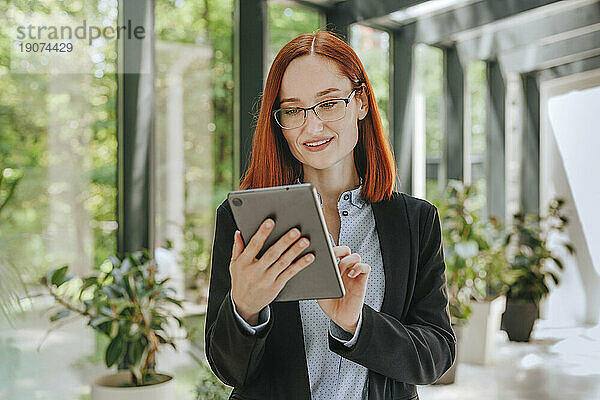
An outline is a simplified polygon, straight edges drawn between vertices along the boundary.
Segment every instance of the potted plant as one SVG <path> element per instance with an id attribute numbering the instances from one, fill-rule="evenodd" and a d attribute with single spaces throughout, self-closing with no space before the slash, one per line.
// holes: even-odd
<path id="1" fill-rule="evenodd" d="M 507 284 L 510 280 L 510 273 L 505 255 L 503 236 L 498 222 L 496 218 L 483 219 L 481 215 L 483 199 L 475 193 L 475 188 L 457 181 L 450 181 L 446 193 L 445 200 L 441 207 L 445 257 L 448 273 L 448 286 L 451 293 L 455 285 L 462 290 L 463 302 L 469 305 L 470 316 L 461 329 L 461 343 L 468 343 L 468 346 L 459 346 L 458 357 L 461 361 L 486 365 L 493 359 L 496 334 L 499 330 L 501 315 L 504 310 L 505 302 L 504 294 L 508 288 Z"/>
<path id="2" fill-rule="evenodd" d="M 156 266 L 146 250 L 126 255 L 123 259 L 112 257 L 100 266 L 100 271 L 94 275 L 78 278 L 68 274 L 68 267 L 64 266 L 52 271 L 42 280 L 61 309 L 50 317 L 51 322 L 56 322 L 74 313 L 85 318 L 92 329 L 108 337 L 110 341 L 103 356 L 107 367 L 119 366 L 117 373 L 101 377 L 92 385 L 92 400 L 117 400 L 156 399 L 167 400 L 175 398 L 173 377 L 155 370 L 155 357 L 160 346 L 167 344 L 176 347 L 170 326 L 175 320 L 181 329 L 184 321 L 176 315 L 176 310 L 181 309 L 181 303 L 171 295 L 175 292 L 166 286 L 167 279 L 155 281 Z"/>
<path id="3" fill-rule="evenodd" d="M 568 222 L 568 218 L 564 215 L 562 208 L 565 203 L 563 199 L 555 199 L 549 204 L 547 214 L 543 216 L 536 214 L 525 215 L 518 213 L 514 215 L 511 232 L 507 235 L 506 242 L 509 247 L 509 258 L 512 271 L 516 274 L 517 278 L 509 287 L 507 294 L 507 306 L 502 318 L 502 327 L 507 333 L 510 341 L 529 341 L 534 322 L 539 318 L 539 302 L 547 296 L 550 290 L 550 281 L 556 285 L 560 282 L 558 272 L 564 268 L 562 260 L 556 253 L 548 247 L 548 237 L 553 232 L 563 232 Z M 575 251 L 572 244 L 563 241 L 561 245 L 572 255 Z"/>
<path id="4" fill-rule="evenodd" d="M 229 399 L 232 391 L 232 388 L 224 384 L 214 375 L 207 362 L 201 360 L 200 365 L 200 371 L 198 384 L 196 385 L 195 392 L 195 400 L 225 400 Z"/>
<path id="5" fill-rule="evenodd" d="M 457 353 L 461 346 L 462 330 L 467 323 L 471 312 L 470 301 L 471 303 L 470 287 L 467 282 L 471 274 L 470 269 L 464 258 L 460 256 L 461 250 L 460 245 L 456 248 L 456 236 L 459 231 L 458 210 L 458 200 L 450 195 L 447 191 L 446 201 L 437 203 L 441 218 L 444 255 L 446 266 L 446 277 L 449 302 L 449 308 L 452 326 L 457 338 Z M 434 384 L 451 384 L 455 382 L 458 359 L 457 358 L 451 368 L 442 375 Z M 450 185 L 459 186 L 461 182 L 451 182 Z"/>

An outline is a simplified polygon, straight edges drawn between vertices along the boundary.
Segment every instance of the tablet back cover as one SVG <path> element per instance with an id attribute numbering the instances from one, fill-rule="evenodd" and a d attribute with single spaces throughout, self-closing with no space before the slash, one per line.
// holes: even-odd
<path id="1" fill-rule="evenodd" d="M 293 227 L 297 227 L 300 231 L 302 237 L 310 238 L 311 244 L 297 259 L 310 252 L 315 253 L 315 261 L 290 279 L 274 301 L 290 301 L 308 299 L 333 298 L 343 297 L 344 293 L 342 281 L 335 260 L 328 233 L 324 228 L 326 224 L 319 203 L 316 191 L 312 184 L 300 184 L 277 187 L 230 192 L 228 198 L 235 221 L 242 235 L 243 241 L 247 244 L 263 221 L 268 217 L 272 218 L 275 222 L 275 226 L 256 258 L 260 258 L 266 250 Z"/>

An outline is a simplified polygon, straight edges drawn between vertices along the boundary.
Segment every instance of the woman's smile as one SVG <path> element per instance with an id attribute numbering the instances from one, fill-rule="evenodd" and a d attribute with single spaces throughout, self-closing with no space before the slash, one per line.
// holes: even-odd
<path id="1" fill-rule="evenodd" d="M 315 152 L 321 151 L 328 147 L 330 143 L 334 140 L 334 137 L 330 137 L 328 138 L 322 138 L 312 139 L 309 141 L 303 143 L 304 146 L 308 151 Z"/>

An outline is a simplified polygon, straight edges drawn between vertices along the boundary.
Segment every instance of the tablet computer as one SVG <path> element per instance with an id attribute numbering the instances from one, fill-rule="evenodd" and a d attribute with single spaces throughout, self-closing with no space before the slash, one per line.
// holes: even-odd
<path id="1" fill-rule="evenodd" d="M 296 184 L 291 185 L 229 192 L 228 199 L 236 223 L 241 233 L 243 241 L 247 244 L 264 220 L 269 217 L 275 221 L 275 226 L 257 257 L 258 259 L 273 244 L 291 229 L 295 227 L 299 229 L 302 237 L 308 237 L 310 244 L 294 261 L 308 253 L 312 253 L 316 256 L 313 262 L 290 279 L 274 301 L 287 301 L 343 297 L 345 292 L 321 208 L 316 190 L 312 184 Z"/>

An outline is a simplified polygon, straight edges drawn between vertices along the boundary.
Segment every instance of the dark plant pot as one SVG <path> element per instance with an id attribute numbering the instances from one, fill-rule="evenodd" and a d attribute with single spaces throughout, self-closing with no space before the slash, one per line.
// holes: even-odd
<path id="1" fill-rule="evenodd" d="M 508 298 L 506 306 L 506 311 L 503 313 L 501 323 L 501 329 L 507 332 L 510 341 L 521 342 L 529 342 L 533 326 L 539 315 L 539 308 L 537 303 L 533 302 L 512 300 Z"/>
<path id="2" fill-rule="evenodd" d="M 433 384 L 436 385 L 444 385 L 456 383 L 455 382 L 456 373 L 458 361 L 458 357 L 456 357 L 454 362 L 450 368 Z M 454 331 L 457 339 L 457 346 L 456 353 L 458 356 L 458 348 L 462 334 L 462 327 L 457 326 L 453 326 Z"/>

